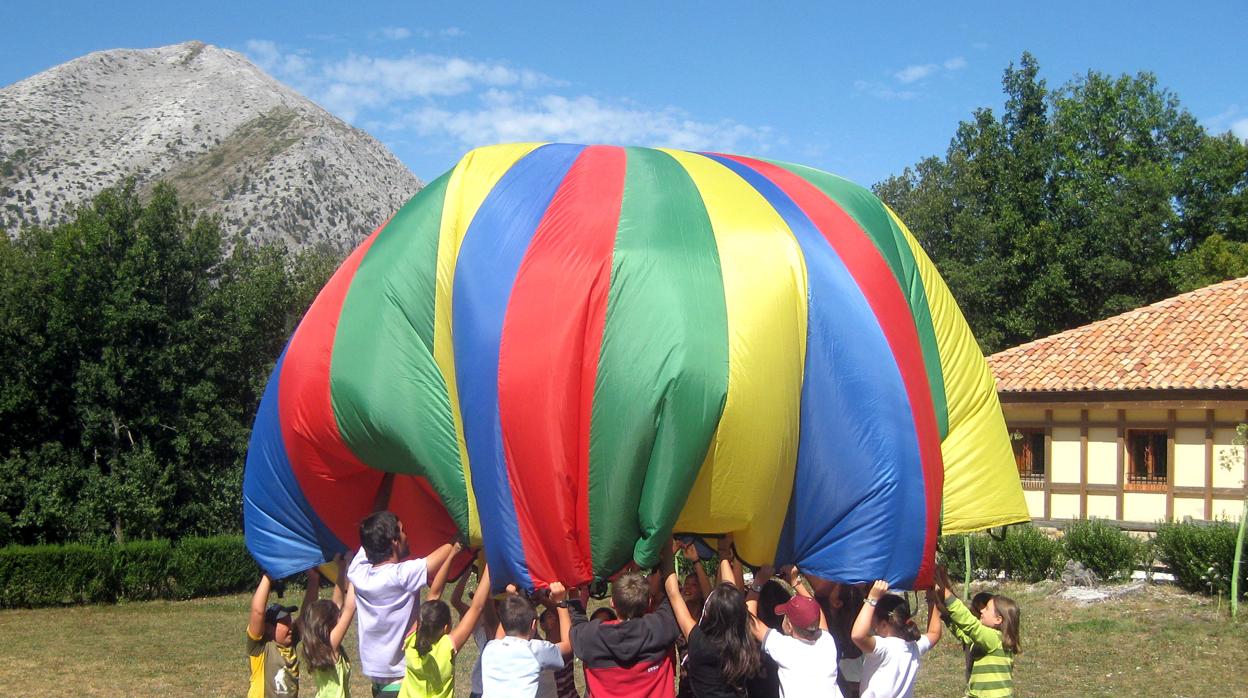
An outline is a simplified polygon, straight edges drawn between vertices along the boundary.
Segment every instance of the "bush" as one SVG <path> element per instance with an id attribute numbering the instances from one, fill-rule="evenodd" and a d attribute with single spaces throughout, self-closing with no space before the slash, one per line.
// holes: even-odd
<path id="1" fill-rule="evenodd" d="M 90 546 L 79 544 L 31 546 L 11 546 L 0 548 L 0 608 L 28 607 L 199 596 L 243 591 L 253 587 L 261 573 L 246 551 L 242 536 L 219 536 L 210 538 L 184 538 L 175 547 L 165 540 L 139 541 L 115 545 Z"/>
<path id="2" fill-rule="evenodd" d="M 1154 546 L 1157 558 L 1167 566 L 1181 587 L 1189 591 L 1223 595 L 1229 592 L 1237 532 L 1236 525 L 1228 523 L 1202 524 L 1188 523 L 1160 525 L 1154 540 Z M 1248 576 L 1241 567 L 1240 582 L 1241 594 L 1248 590 Z"/>
<path id="3" fill-rule="evenodd" d="M 1062 543 L 1030 525 L 1008 526 L 1002 539 L 992 539 L 993 556 L 995 564 L 1010 579 L 1033 583 L 1048 579 L 1059 573 L 1064 562 Z"/>
<path id="4" fill-rule="evenodd" d="M 0 606 L 4 607 L 72 604 L 114 600 L 112 549 L 78 544 L 56 546 L 10 546 L 0 549 Z"/>
<path id="5" fill-rule="evenodd" d="M 1106 581 L 1128 578 L 1139 563 L 1144 554 L 1144 545 L 1125 532 L 1101 520 L 1093 519 L 1073 523 L 1065 529 L 1064 544 L 1066 556 L 1081 563 Z"/>
<path id="6" fill-rule="evenodd" d="M 202 538 L 188 538 L 181 540 L 173 550 L 173 575 L 176 581 L 176 595 L 181 598 L 233 593 L 253 588 L 261 573 L 247 550 L 242 536 L 215 536 Z"/>
<path id="7" fill-rule="evenodd" d="M 166 540 L 128 542 L 112 548 L 111 564 L 117 599 L 134 601 L 167 598 L 170 587 L 170 576 L 172 557 L 172 545 Z"/>
<path id="8" fill-rule="evenodd" d="M 992 540 L 987 534 L 970 534 L 972 578 L 980 580 L 994 578 L 999 570 L 997 558 L 993 549 Z M 940 561 L 945 564 L 952 579 L 959 581 L 965 579 L 965 555 L 964 542 L 969 534 L 953 534 L 940 537 L 937 547 Z"/>

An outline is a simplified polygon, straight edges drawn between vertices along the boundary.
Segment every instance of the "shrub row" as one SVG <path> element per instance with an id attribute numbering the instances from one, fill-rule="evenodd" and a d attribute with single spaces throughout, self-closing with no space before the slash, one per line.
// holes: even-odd
<path id="1" fill-rule="evenodd" d="M 76 544 L 31 546 L 11 546 L 0 548 L 0 608 L 25 607 L 138 600 L 185 598 L 243 591 L 255 584 L 260 572 L 246 549 L 241 536 L 219 536 L 204 538 L 184 538 L 175 545 L 165 540 L 141 541 L 120 544 L 93 546 Z"/>
<path id="2" fill-rule="evenodd" d="M 1155 560 L 1164 563 L 1181 587 L 1190 591 L 1224 595 L 1229 591 L 1237 531 L 1235 524 L 1225 522 L 1162 524 L 1151 541 L 1140 540 L 1101 520 L 1078 521 L 1067 527 L 1060 538 L 1050 537 L 1030 525 L 1011 527 L 1002 535 L 974 534 L 970 536 L 972 577 L 979 580 L 1001 577 L 1029 583 L 1058 577 L 1067 560 L 1076 560 L 1105 580 L 1125 580 L 1136 568 L 1149 568 Z M 938 549 L 953 578 L 964 579 L 964 535 L 950 535 L 940 538 Z M 1240 592 L 1248 596 L 1248 564 L 1240 570 Z"/>

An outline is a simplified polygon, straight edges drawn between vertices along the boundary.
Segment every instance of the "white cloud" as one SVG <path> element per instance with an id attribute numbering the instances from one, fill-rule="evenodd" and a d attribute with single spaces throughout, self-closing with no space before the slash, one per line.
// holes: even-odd
<path id="1" fill-rule="evenodd" d="M 950 72 L 966 68 L 968 64 L 965 58 L 961 56 L 957 56 L 947 59 L 939 64 L 935 63 L 917 64 L 907 66 L 893 74 L 894 79 L 903 84 L 909 84 L 933 76 L 942 70 Z"/>
<path id="2" fill-rule="evenodd" d="M 411 37 L 412 33 L 409 29 L 402 27 L 384 27 L 380 32 L 384 38 L 393 41 L 406 39 Z"/>
<path id="3" fill-rule="evenodd" d="M 702 121 L 677 108 L 650 109 L 629 103 L 611 103 L 586 95 L 570 97 L 551 94 L 535 96 L 492 90 L 482 94 L 478 108 L 451 110 L 430 106 L 413 110 L 390 128 L 414 128 L 424 136 L 450 136 L 468 148 L 500 142 L 533 141 L 556 141 L 629 145 L 641 144 L 691 150 L 737 150 L 741 145 L 764 152 L 771 141 L 771 130 L 754 128 L 729 120 Z"/>
<path id="4" fill-rule="evenodd" d="M 1248 140 L 1248 117 L 1237 121 L 1231 124 L 1230 129 L 1233 135 L 1243 140 Z"/>
<path id="5" fill-rule="evenodd" d="M 457 38 L 465 36 L 466 32 L 461 28 L 452 26 L 439 30 L 438 35 L 445 38 Z"/>
<path id="6" fill-rule="evenodd" d="M 930 63 L 919 65 L 910 65 L 895 73 L 894 76 L 898 81 L 904 84 L 908 84 L 924 78 L 939 70 L 939 65 Z"/>
<path id="7" fill-rule="evenodd" d="M 864 92 L 874 97 L 888 101 L 907 101 L 916 98 L 920 93 L 910 90 L 896 90 L 876 82 L 859 80 L 854 83 L 855 90 L 859 92 Z"/>

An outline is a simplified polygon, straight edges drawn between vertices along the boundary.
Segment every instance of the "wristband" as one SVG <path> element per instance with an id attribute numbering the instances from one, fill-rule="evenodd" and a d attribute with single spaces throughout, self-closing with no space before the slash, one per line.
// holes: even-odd
<path id="1" fill-rule="evenodd" d="M 867 597 L 864 601 L 867 605 L 874 607 L 878 604 L 878 600 Z"/>
<path id="2" fill-rule="evenodd" d="M 567 609 L 570 608 L 569 601 L 566 599 L 555 604 L 559 608 Z"/>

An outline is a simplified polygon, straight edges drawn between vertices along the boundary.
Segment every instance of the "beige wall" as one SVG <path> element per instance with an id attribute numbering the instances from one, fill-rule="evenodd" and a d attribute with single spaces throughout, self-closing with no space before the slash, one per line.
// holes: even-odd
<path id="1" fill-rule="evenodd" d="M 1024 490 L 1024 497 L 1027 504 L 1029 514 L 1031 518 L 1036 519 L 1045 518 L 1044 505 L 1044 492 L 1039 490 Z"/>
<path id="2" fill-rule="evenodd" d="M 1125 411 L 1125 417 L 1127 422 L 1165 422 L 1168 418 L 1168 410 L 1164 409 L 1129 409 Z"/>
<path id="3" fill-rule="evenodd" d="M 1096 427 L 1088 429 L 1088 483 L 1093 484 L 1117 484 L 1117 469 L 1118 457 L 1117 434 L 1116 428 Z"/>
<path id="4" fill-rule="evenodd" d="M 1080 429 L 1076 427 L 1053 427 L 1052 432 L 1051 464 L 1049 468 L 1051 482 L 1078 483 L 1080 479 Z"/>
<path id="5" fill-rule="evenodd" d="M 1204 499 L 1193 497 L 1176 497 L 1174 500 L 1174 521 L 1182 521 L 1186 518 L 1190 518 L 1199 520 L 1204 519 Z"/>
<path id="6" fill-rule="evenodd" d="M 1080 517 L 1079 495 L 1073 494 L 1051 494 L 1051 514 L 1050 518 L 1059 519 L 1076 519 Z"/>
<path id="7" fill-rule="evenodd" d="M 1117 519 L 1117 500 L 1116 496 L 1108 495 L 1089 495 L 1087 501 L 1087 518 Z"/>
<path id="8" fill-rule="evenodd" d="M 1244 477 L 1243 462 L 1245 447 L 1234 444 L 1235 430 L 1231 429 L 1216 429 L 1214 433 L 1213 462 L 1213 486 L 1217 488 L 1238 487 L 1242 486 Z"/>
<path id="9" fill-rule="evenodd" d="M 1180 428 L 1175 430 L 1175 448 L 1174 485 L 1180 487 L 1205 487 L 1205 429 Z"/>
<path id="10" fill-rule="evenodd" d="M 1243 508 L 1243 500 L 1235 500 L 1213 499 L 1213 520 L 1222 520 L 1239 521 Z"/>
<path id="11" fill-rule="evenodd" d="M 1152 493 L 1126 492 L 1124 496 L 1123 515 L 1123 521 L 1151 522 L 1162 521 L 1166 519 L 1166 493 Z"/>

